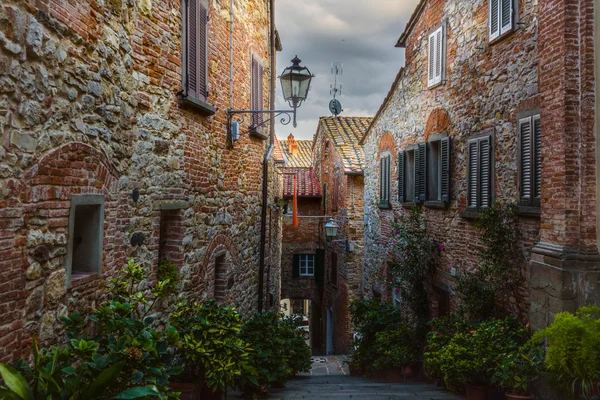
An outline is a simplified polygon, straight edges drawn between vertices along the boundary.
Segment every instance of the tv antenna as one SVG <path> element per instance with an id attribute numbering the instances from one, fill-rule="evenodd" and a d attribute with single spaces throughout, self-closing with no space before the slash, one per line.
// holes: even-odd
<path id="1" fill-rule="evenodd" d="M 330 93 L 333 97 L 329 104 L 329 109 L 332 115 L 336 116 L 340 114 L 343 110 L 340 102 L 336 98 L 337 96 L 342 94 L 342 87 L 341 83 L 338 87 L 337 79 L 338 75 L 343 75 L 343 63 L 339 63 L 333 62 L 331 65 L 331 73 L 334 77 L 334 83 L 330 85 Z"/>

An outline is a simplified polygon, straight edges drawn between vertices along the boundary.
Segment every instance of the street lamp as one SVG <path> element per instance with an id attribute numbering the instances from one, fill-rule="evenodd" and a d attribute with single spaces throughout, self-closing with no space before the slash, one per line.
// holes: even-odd
<path id="1" fill-rule="evenodd" d="M 307 67 L 300 66 L 301 60 L 296 56 L 292 61 L 292 65 L 284 69 L 283 73 L 279 77 L 281 84 L 284 98 L 288 103 L 292 110 L 235 110 L 227 109 L 227 121 L 228 147 L 233 148 L 233 142 L 239 138 L 239 121 L 233 121 L 233 116 L 237 114 L 274 114 L 274 117 L 268 119 L 258 124 L 253 125 L 253 128 L 258 128 L 263 126 L 274 118 L 279 116 L 283 116 L 280 121 L 284 126 L 293 121 L 293 126 L 297 127 L 296 118 L 296 111 L 307 97 L 311 81 L 314 76 L 310 72 Z"/>
<path id="2" fill-rule="evenodd" d="M 283 73 L 279 77 L 284 98 L 293 109 L 294 111 L 294 117 L 293 126 L 296 127 L 296 110 L 307 97 L 311 81 L 314 76 L 310 72 L 307 67 L 300 66 L 301 61 L 296 55 L 292 61 L 292 66 L 286 68 Z"/>
<path id="3" fill-rule="evenodd" d="M 335 223 L 333 219 L 331 219 L 325 224 L 325 228 L 326 236 L 329 238 L 336 237 L 339 226 Z"/>

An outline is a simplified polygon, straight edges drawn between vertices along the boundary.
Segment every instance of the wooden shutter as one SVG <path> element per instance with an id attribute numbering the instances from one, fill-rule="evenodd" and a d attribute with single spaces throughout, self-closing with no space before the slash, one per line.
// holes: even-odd
<path id="1" fill-rule="evenodd" d="M 496 39 L 500 34 L 500 0 L 489 0 L 489 33 L 490 41 Z"/>
<path id="2" fill-rule="evenodd" d="M 436 62 L 435 79 L 435 83 L 438 83 L 442 81 L 443 63 L 443 27 L 440 27 L 436 33 Z"/>
<path id="3" fill-rule="evenodd" d="M 487 136 L 479 140 L 479 167 L 480 171 L 479 192 L 480 195 L 479 200 L 479 207 L 490 207 L 491 205 L 493 187 L 492 186 L 492 175 L 491 175 L 493 164 L 493 154 L 492 149 L 491 136 Z"/>
<path id="4" fill-rule="evenodd" d="M 447 203 L 450 201 L 450 166 L 451 148 L 450 137 L 440 139 L 440 169 L 441 173 L 440 180 L 440 193 L 441 201 Z"/>
<path id="5" fill-rule="evenodd" d="M 478 140 L 473 140 L 468 142 L 468 190 L 467 194 L 468 208 L 477 208 L 478 204 Z"/>
<path id="6" fill-rule="evenodd" d="M 337 253 L 333 252 L 331 254 L 331 272 L 330 281 L 335 285 L 339 284 L 338 283 L 338 257 Z"/>
<path id="7" fill-rule="evenodd" d="M 259 63 L 256 57 L 252 54 L 251 63 L 251 110 L 259 110 Z M 252 126 L 258 126 L 260 119 L 260 114 L 252 114 Z"/>
<path id="8" fill-rule="evenodd" d="M 258 102 L 256 110 L 264 110 L 264 68 L 262 63 L 258 62 L 258 75 L 257 92 L 258 90 L 257 97 Z M 262 125 L 264 121 L 264 114 L 258 114 L 258 125 Z"/>
<path id="9" fill-rule="evenodd" d="M 541 128 L 540 115 L 533 116 L 533 143 L 534 147 L 533 156 L 533 170 L 534 174 L 533 197 L 533 205 L 538 207 L 540 206 L 541 188 L 542 161 L 541 158 Z"/>
<path id="10" fill-rule="evenodd" d="M 187 5 L 187 21 L 186 41 L 187 45 L 186 60 L 186 87 L 188 96 L 203 101 L 207 101 L 207 58 L 208 32 L 207 28 L 208 16 L 208 4 L 206 0 L 188 0 Z"/>
<path id="11" fill-rule="evenodd" d="M 520 180 L 520 203 L 523 205 L 531 205 L 533 188 L 533 176 L 532 153 L 533 148 L 532 121 L 530 117 L 519 120 L 519 138 L 520 145 L 519 152 L 520 166 L 519 170 Z"/>
<path id="12" fill-rule="evenodd" d="M 435 71 L 436 41 L 435 32 L 430 34 L 428 44 L 429 42 L 428 67 L 428 86 L 433 86 L 435 83 Z"/>
<path id="13" fill-rule="evenodd" d="M 296 278 L 300 276 L 300 255 L 298 254 L 294 254 L 293 257 L 293 277 Z"/>
<path id="14" fill-rule="evenodd" d="M 317 249 L 316 251 L 315 262 L 315 278 L 316 282 L 320 285 L 323 285 L 324 281 L 325 259 L 325 250 L 323 249 Z"/>
<path id="15" fill-rule="evenodd" d="M 385 157 L 385 188 L 384 195 L 385 203 L 388 207 L 390 203 L 391 181 L 391 155 L 389 155 Z"/>
<path id="16" fill-rule="evenodd" d="M 324 183 L 323 186 L 323 210 L 326 214 L 327 212 L 327 183 Z"/>
<path id="17" fill-rule="evenodd" d="M 426 200 L 427 190 L 426 186 L 427 184 L 427 143 L 420 143 L 415 153 L 415 170 L 417 171 L 416 175 L 415 188 L 415 194 L 416 192 L 415 201 L 421 202 Z"/>
<path id="18" fill-rule="evenodd" d="M 513 4 L 514 0 L 500 0 L 501 16 L 501 25 L 500 34 L 503 34 L 513 29 Z"/>
<path id="19" fill-rule="evenodd" d="M 406 201 L 405 175 L 406 151 L 401 151 L 398 156 L 398 200 L 401 204 Z"/>
<path id="20" fill-rule="evenodd" d="M 339 177 L 335 175 L 334 180 L 333 194 L 332 203 L 332 211 L 338 211 L 339 193 Z"/>

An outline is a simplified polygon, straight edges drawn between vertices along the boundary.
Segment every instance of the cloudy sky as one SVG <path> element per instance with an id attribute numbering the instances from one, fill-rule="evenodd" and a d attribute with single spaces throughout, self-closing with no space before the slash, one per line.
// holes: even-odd
<path id="1" fill-rule="evenodd" d="M 317 127 L 319 116 L 329 116 L 328 104 L 331 99 L 330 88 L 333 78 L 330 71 L 332 62 L 344 63 L 343 75 L 337 81 L 343 85 L 342 95 L 338 97 L 344 109 L 343 116 L 374 116 L 388 92 L 398 71 L 404 62 L 404 50 L 394 47 L 419 0 L 276 0 L 276 23 L 281 37 L 284 50 L 278 53 L 277 66 L 278 73 L 291 64 L 290 60 L 297 55 L 315 76 L 307 101 L 298 110 L 298 127 L 277 125 L 277 136 L 283 139 L 291 132 L 299 139 L 312 139 Z M 278 87 L 277 108 L 288 108 Z"/>

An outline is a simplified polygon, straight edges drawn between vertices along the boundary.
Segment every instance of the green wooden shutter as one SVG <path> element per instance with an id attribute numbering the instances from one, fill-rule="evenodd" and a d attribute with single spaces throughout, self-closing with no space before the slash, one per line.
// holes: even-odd
<path id="1" fill-rule="evenodd" d="M 533 193 L 533 178 L 532 151 L 533 150 L 532 121 L 530 117 L 519 120 L 519 141 L 520 145 L 519 150 L 519 163 L 520 203 L 521 205 L 530 206 L 532 201 Z"/>
<path id="2" fill-rule="evenodd" d="M 383 201 L 384 183 L 384 159 L 380 157 L 380 161 L 379 172 L 380 170 L 379 179 L 379 202 L 380 206 L 383 205 Z"/>
<path id="3" fill-rule="evenodd" d="M 296 278 L 300 276 L 300 254 L 294 254 L 293 257 L 293 277 Z"/>
<path id="4" fill-rule="evenodd" d="M 446 137 L 441 139 L 440 144 L 440 150 L 441 178 L 440 176 L 441 201 L 446 203 L 450 202 L 450 165 L 451 147 L 450 138 Z"/>
<path id="5" fill-rule="evenodd" d="M 479 207 L 486 208 L 491 206 L 493 189 L 492 182 L 492 172 L 494 155 L 493 151 L 492 136 L 487 136 L 479 140 L 479 165 L 480 169 L 479 178 L 480 176 L 479 185 Z"/>
<path id="6" fill-rule="evenodd" d="M 478 140 L 473 140 L 468 142 L 468 183 L 467 200 L 468 208 L 475 209 L 478 205 Z"/>
<path id="7" fill-rule="evenodd" d="M 324 281 L 325 265 L 325 250 L 323 249 L 317 249 L 316 251 L 315 262 L 315 279 L 316 281 L 319 285 L 323 285 Z"/>
<path id="8" fill-rule="evenodd" d="M 405 173 L 406 151 L 401 151 L 398 156 L 398 200 L 401 204 L 406 201 L 405 175 Z"/>
<path id="9" fill-rule="evenodd" d="M 427 184 L 427 143 L 420 143 L 415 154 L 416 157 L 415 166 L 418 172 L 417 175 L 417 181 L 415 182 L 416 192 L 416 201 L 422 202 L 426 200 L 427 190 L 426 186 Z"/>
<path id="10" fill-rule="evenodd" d="M 542 161 L 541 156 L 541 128 L 540 115 L 533 116 L 533 142 L 534 146 L 533 157 L 533 169 L 534 177 L 533 184 L 534 182 L 533 201 L 533 206 L 540 207 L 541 187 Z"/>

